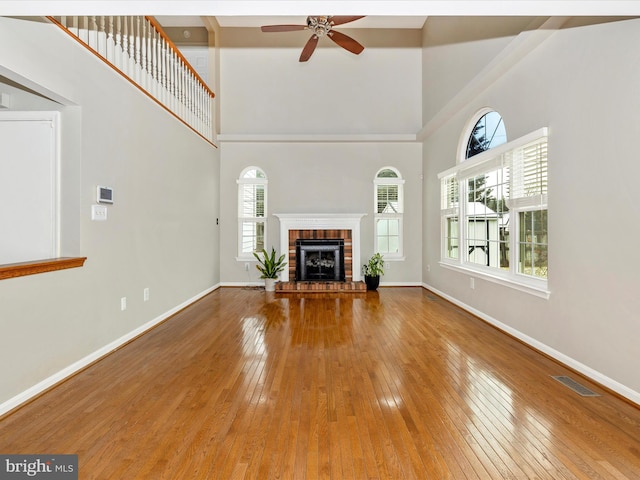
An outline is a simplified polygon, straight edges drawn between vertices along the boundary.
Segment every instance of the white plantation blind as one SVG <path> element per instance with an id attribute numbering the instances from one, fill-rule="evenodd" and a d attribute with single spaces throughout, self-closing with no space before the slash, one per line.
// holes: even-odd
<path id="1" fill-rule="evenodd" d="M 442 198 L 442 210 L 458 207 L 457 201 L 459 184 L 462 181 L 497 170 L 503 169 L 510 179 L 508 192 L 504 192 L 509 208 L 525 207 L 546 204 L 547 196 L 547 128 L 542 128 L 513 141 L 486 151 L 439 174 L 441 182 Z"/>
<path id="2" fill-rule="evenodd" d="M 386 213 L 400 213 L 399 194 L 399 185 L 377 185 L 377 213 L 381 214 Z"/>
<path id="3" fill-rule="evenodd" d="M 241 212 L 242 212 L 241 216 L 246 217 L 265 217 L 265 206 L 264 202 L 265 192 L 265 184 L 243 184 L 241 187 Z"/>
<path id="4" fill-rule="evenodd" d="M 267 187 L 268 181 L 263 171 L 256 167 L 248 167 L 241 175 L 237 181 L 238 185 L 238 253 L 241 258 L 251 258 L 253 252 L 261 250 L 264 246 L 266 234 L 267 196 Z"/>
<path id="5" fill-rule="evenodd" d="M 458 179 L 454 174 L 441 179 L 441 190 L 442 194 L 441 203 L 441 209 L 443 214 L 453 214 L 457 213 L 457 209 L 459 202 L 459 192 Z"/>
<path id="6" fill-rule="evenodd" d="M 508 202 L 509 208 L 524 208 L 532 206 L 543 205 L 547 204 L 547 140 L 546 135 L 528 144 L 513 150 L 508 154 L 511 173 L 511 190 Z"/>

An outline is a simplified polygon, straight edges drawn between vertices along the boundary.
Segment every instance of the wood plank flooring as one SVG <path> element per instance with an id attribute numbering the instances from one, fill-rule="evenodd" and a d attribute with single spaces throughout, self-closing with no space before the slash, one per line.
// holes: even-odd
<path id="1" fill-rule="evenodd" d="M 361 294 L 275 294 L 256 289 L 221 288 L 164 323 L 29 404 L 0 420 L 0 453 L 77 453 L 81 479 L 528 479 L 640 479 L 640 410 L 612 395 L 422 288 L 385 288 Z M 602 396 L 583 398 L 550 376 L 568 375 Z"/>

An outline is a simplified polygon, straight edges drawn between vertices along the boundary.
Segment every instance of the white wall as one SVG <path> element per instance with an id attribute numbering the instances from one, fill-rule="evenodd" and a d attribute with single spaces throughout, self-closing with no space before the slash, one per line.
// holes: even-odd
<path id="1" fill-rule="evenodd" d="M 321 39 L 318 48 L 307 63 L 298 62 L 299 55 L 309 36 L 309 32 L 263 33 L 258 29 L 223 29 L 221 35 L 220 66 L 221 78 L 221 195 L 225 206 L 221 214 L 221 275 L 223 283 L 259 282 L 259 275 L 252 264 L 249 274 L 244 269 L 244 262 L 237 262 L 237 179 L 242 169 L 250 165 L 261 167 L 268 176 L 268 213 L 367 213 L 362 222 L 361 249 L 363 259 L 373 254 L 373 180 L 377 171 L 384 166 L 396 166 L 405 179 L 405 261 L 389 263 L 382 283 L 420 283 L 421 254 L 420 239 L 421 217 L 421 144 L 414 142 L 392 141 L 396 138 L 412 138 L 421 126 L 420 31 L 403 32 L 378 30 L 372 31 L 339 29 L 365 45 L 364 52 L 356 56 L 337 47 L 328 39 Z M 268 245 L 280 246 L 278 219 L 270 215 L 268 221 Z"/>
<path id="2" fill-rule="evenodd" d="M 373 254 L 374 177 L 379 169 L 385 166 L 395 166 L 405 179 L 405 206 L 404 223 L 406 260 L 396 262 L 389 262 L 382 283 L 419 283 L 421 279 L 420 265 L 422 256 L 420 239 L 421 219 L 421 144 L 415 143 L 221 143 L 221 196 L 227 200 L 221 214 L 221 275 L 223 283 L 250 282 L 259 281 L 259 273 L 252 263 L 250 273 L 244 272 L 244 262 L 236 262 L 237 248 L 237 179 L 244 168 L 251 165 L 262 167 L 268 178 L 268 248 L 273 245 L 278 251 L 280 246 L 279 222 L 273 213 L 367 213 L 361 223 L 361 255 L 364 260 Z"/>
<path id="3" fill-rule="evenodd" d="M 0 74 L 68 104 L 58 107 L 62 113 L 63 200 L 70 223 L 64 234 L 75 237 L 66 242 L 70 254 L 88 257 L 84 267 L 0 281 L 0 327 L 2 331 L 0 405 L 5 407 L 29 388 L 39 385 L 138 329 L 158 319 L 219 283 L 219 249 L 216 219 L 219 215 L 219 152 L 182 124 L 55 26 L 23 20 L 0 18 Z M 114 187 L 115 205 L 108 207 L 107 222 L 90 221 L 90 207 L 95 201 L 95 189 L 98 184 Z M 15 108 L 31 109 L 56 106 L 35 96 L 17 97 Z M 120 311 L 120 297 L 127 297 L 127 310 Z M 143 290 L 150 287 L 150 300 L 143 303 Z"/>
<path id="4" fill-rule="evenodd" d="M 466 105 L 446 119 L 424 142 L 424 279 L 426 284 L 472 309 L 485 318 L 498 322 L 514 333 L 640 404 L 640 377 L 637 371 L 640 295 L 638 297 L 640 254 L 633 240 L 640 235 L 638 204 L 634 197 L 640 165 L 637 159 L 637 140 L 640 136 L 640 97 L 636 94 L 640 81 L 640 52 L 627 46 L 640 42 L 640 20 L 626 21 L 557 31 L 514 64 L 484 90 L 474 93 Z M 476 111 L 485 106 L 494 107 L 503 117 L 510 140 L 544 126 L 549 126 L 549 277 L 550 299 L 546 300 L 478 279 L 470 290 L 467 276 L 439 267 L 440 251 L 439 187 L 437 173 L 454 165 L 461 133 Z M 455 75 L 455 69 L 444 68 L 448 48 L 441 46 L 427 55 L 440 67 L 442 75 Z"/>
<path id="5" fill-rule="evenodd" d="M 221 36 L 221 132 L 225 134 L 348 134 L 415 133 L 421 127 L 420 40 L 419 31 L 409 31 L 402 36 L 379 30 L 339 30 L 350 35 L 365 46 L 365 51 L 356 56 L 336 46 L 326 38 L 321 39 L 315 52 L 308 62 L 297 62 L 301 51 L 309 36 L 309 32 L 263 33 L 258 29 L 223 29 Z"/>

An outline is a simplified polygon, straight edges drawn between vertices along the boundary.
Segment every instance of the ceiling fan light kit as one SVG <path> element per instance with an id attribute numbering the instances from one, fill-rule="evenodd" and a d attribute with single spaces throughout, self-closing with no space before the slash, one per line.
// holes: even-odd
<path id="1" fill-rule="evenodd" d="M 364 47 L 351 37 L 333 29 L 334 26 L 340 25 L 363 18 L 363 16 L 308 16 L 306 25 L 279 25 L 261 26 L 262 32 L 282 32 L 304 30 L 309 30 L 313 33 L 305 45 L 298 61 L 303 62 L 307 62 L 315 50 L 318 43 L 319 38 L 326 36 L 339 46 L 352 53 L 357 55 L 363 51 Z"/>

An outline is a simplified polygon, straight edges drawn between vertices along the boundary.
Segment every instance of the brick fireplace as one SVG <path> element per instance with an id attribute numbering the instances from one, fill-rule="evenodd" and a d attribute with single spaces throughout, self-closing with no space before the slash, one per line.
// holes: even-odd
<path id="1" fill-rule="evenodd" d="M 365 214 L 274 214 L 280 221 L 280 252 L 287 252 L 288 269 L 280 274 L 280 280 L 292 282 L 296 281 L 296 239 L 344 239 L 344 270 L 345 282 L 356 282 L 362 280 L 360 268 L 360 221 Z"/>
<path id="2" fill-rule="evenodd" d="M 298 268 L 300 267 L 297 244 L 298 240 L 316 240 L 320 243 L 327 240 L 343 240 L 344 281 L 349 282 L 353 281 L 352 266 L 352 230 L 332 230 L 324 229 L 322 230 L 289 230 L 289 244 L 288 248 L 289 256 L 289 281 L 295 281 L 300 279 Z"/>

